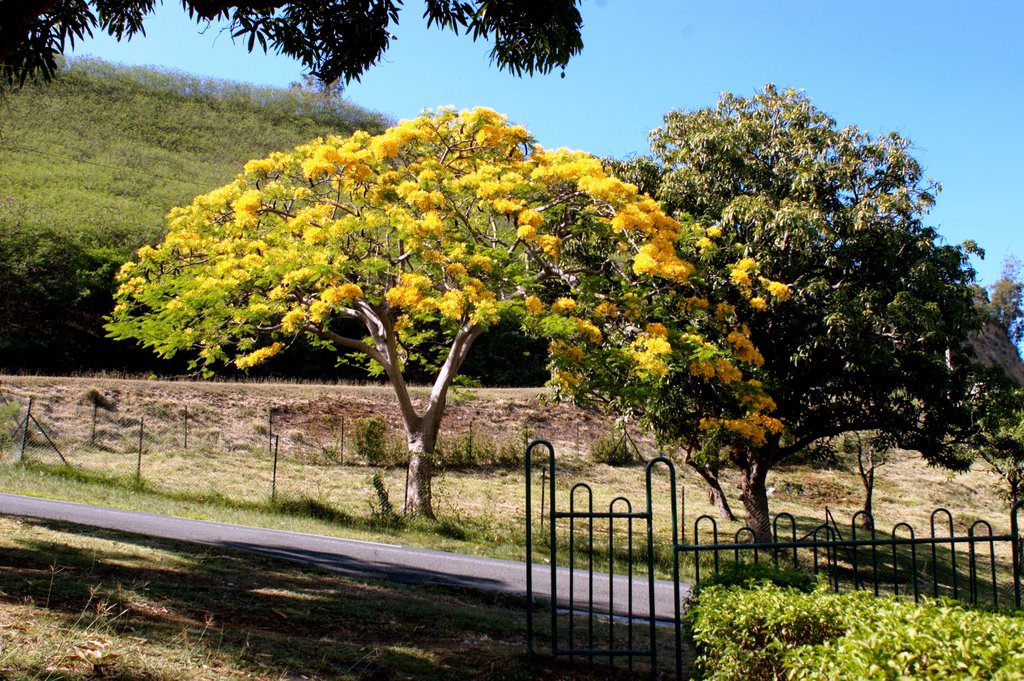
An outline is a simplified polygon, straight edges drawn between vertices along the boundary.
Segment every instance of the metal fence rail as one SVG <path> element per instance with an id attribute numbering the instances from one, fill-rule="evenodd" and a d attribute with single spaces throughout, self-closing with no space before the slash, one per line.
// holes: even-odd
<path id="1" fill-rule="evenodd" d="M 719 575 L 729 564 L 764 563 L 818 574 L 833 590 L 863 590 L 909 598 L 948 597 L 983 606 L 1021 608 L 1024 550 L 1019 526 L 1024 500 L 1011 507 L 1009 534 L 996 534 L 991 523 L 979 519 L 958 535 L 952 511 L 940 507 L 931 514 L 928 534 L 920 534 L 907 522 L 896 523 L 889 532 L 879 532 L 873 518 L 861 511 L 851 518 L 848 529 L 841 528 L 827 508 L 825 522 L 800 533 L 795 516 L 781 512 L 772 520 L 772 542 L 757 542 L 749 527 L 723 538 L 714 517 L 703 515 L 694 520 L 692 541 L 684 544 L 679 533 L 676 472 L 673 463 L 663 456 L 651 460 L 646 467 L 646 510 L 637 512 L 625 497 L 614 497 L 606 510 L 594 510 L 592 486 L 580 481 L 569 488 L 568 510 L 558 510 L 556 481 L 557 475 L 554 449 L 548 441 L 531 442 L 526 449 L 527 645 L 531 657 L 536 651 L 532 557 L 534 553 L 532 495 L 533 451 L 542 449 L 547 459 L 544 471 L 541 521 L 547 508 L 551 607 L 547 649 L 556 661 L 561 658 L 606 658 L 611 666 L 618 658 L 627 657 L 631 672 L 634 658 L 648 658 L 652 679 L 659 675 L 654 590 L 654 517 L 652 501 L 652 472 L 658 465 L 667 468 L 672 502 L 670 512 L 674 610 L 675 676 L 681 679 L 684 672 L 680 573 L 684 567 L 693 575 L 693 587 Z M 615 523 L 627 523 L 625 565 L 628 582 L 626 632 L 618 640 L 610 617 L 607 636 L 600 642 L 595 637 L 594 617 L 614 612 L 612 589 L 616 567 L 624 562 L 616 553 Z M 643 648 L 634 634 L 633 599 L 634 549 L 643 554 L 647 575 L 649 609 L 643 639 L 650 643 Z M 610 594 L 601 604 L 594 600 L 595 558 L 604 559 Z M 568 608 L 558 612 L 559 558 L 567 551 Z M 584 562 L 588 589 L 583 603 L 574 596 L 579 555 Z M 607 524 L 607 547 L 598 546 L 595 521 Z M 635 543 L 634 523 L 646 528 L 642 541 Z M 576 619 L 584 619 L 585 634 L 578 634 Z"/>
<path id="2" fill-rule="evenodd" d="M 996 607 L 1004 604 L 1000 594 L 1008 595 L 1012 607 L 1020 608 L 1022 595 L 1022 550 L 1019 519 L 1024 502 L 1018 502 L 1011 509 L 1009 534 L 996 534 L 988 521 L 979 520 L 970 525 L 966 534 L 957 534 L 952 512 L 942 507 L 931 513 L 929 535 L 920 537 L 907 522 L 896 523 L 888 534 L 864 527 L 875 528 L 874 520 L 863 512 L 856 513 L 849 523 L 849 534 L 845 536 L 829 513 L 829 520 L 798 537 L 795 517 L 784 512 L 773 518 L 773 542 L 755 542 L 749 528 L 742 528 L 729 539 L 722 541 L 714 518 L 704 514 L 694 521 L 692 543 L 675 545 L 674 551 L 682 556 L 681 564 L 692 567 L 696 586 L 708 571 L 716 577 L 727 563 L 769 562 L 774 566 L 809 570 L 824 577 L 834 590 L 871 590 L 876 596 L 884 593 L 912 597 L 918 602 L 922 596 L 945 597 Z M 1009 565 L 1000 565 L 1000 553 L 1001 544 L 1009 551 Z M 711 538 L 711 542 L 701 542 L 702 533 Z"/>

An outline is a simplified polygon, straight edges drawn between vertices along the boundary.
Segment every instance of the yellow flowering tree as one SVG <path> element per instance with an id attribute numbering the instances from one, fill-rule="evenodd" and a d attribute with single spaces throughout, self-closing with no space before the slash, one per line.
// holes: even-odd
<path id="1" fill-rule="evenodd" d="M 107 328 L 113 338 L 138 340 L 166 358 L 183 351 L 196 351 L 196 364 L 207 368 L 224 361 L 246 369 L 284 351 L 297 336 L 310 336 L 330 351 L 364 356 L 388 378 L 398 401 L 410 452 L 407 510 L 431 516 L 431 462 L 449 388 L 477 337 L 502 317 L 527 319 L 554 338 L 555 349 L 600 345 L 603 332 L 579 310 L 573 290 L 600 280 L 618 281 L 622 272 L 648 273 L 683 283 L 694 269 L 673 251 L 682 227 L 631 185 L 609 176 L 599 160 L 584 153 L 539 148 L 525 129 L 486 109 L 427 113 L 376 136 L 363 133 L 323 139 L 249 163 L 235 181 L 169 213 L 169 232 L 161 244 L 144 248 L 120 272 L 116 306 Z M 417 402 L 409 392 L 404 371 L 414 358 L 437 369 L 428 398 Z"/>
<path id="2" fill-rule="evenodd" d="M 765 359 L 751 340 L 751 325 L 789 299 L 793 293 L 787 284 L 761 275 L 759 264 L 717 226 L 707 227 L 685 216 L 640 244 L 627 237 L 613 244 L 620 255 L 608 254 L 609 261 L 623 263 L 609 277 L 608 266 L 578 280 L 573 299 L 556 299 L 549 308 L 568 321 L 559 337 L 550 316 L 540 321 L 553 339 L 550 350 L 554 381 L 560 393 L 584 404 L 598 405 L 625 418 L 637 418 L 663 441 L 680 446 L 685 462 L 705 479 L 721 517 L 734 517 L 717 477 L 730 448 L 759 448 L 784 429 L 774 414 L 776 406 L 759 377 Z M 624 224 L 622 214 L 612 224 Z"/>
<path id="3" fill-rule="evenodd" d="M 874 430 L 888 443 L 921 452 L 930 463 L 961 469 L 969 463 L 955 444 L 971 433 L 971 362 L 966 352 L 968 334 L 978 323 L 967 256 L 970 248 L 946 244 L 925 219 L 938 187 L 923 178 L 921 167 L 909 153 L 910 143 L 893 132 L 876 138 L 852 126 L 841 128 L 802 93 L 768 86 L 749 99 L 725 94 L 715 108 L 667 113 L 664 126 L 651 133 L 653 157 L 620 164 L 616 171 L 659 199 L 672 215 L 697 215 L 707 227 L 676 248 L 693 262 L 700 275 L 691 281 L 698 294 L 688 302 L 684 290 L 667 296 L 652 290 L 650 300 L 670 313 L 673 305 L 704 310 L 663 317 L 670 336 L 697 328 L 698 338 L 732 348 L 736 359 L 709 356 L 707 360 L 666 362 L 662 380 L 648 382 L 630 404 L 640 404 L 653 428 L 665 438 L 680 443 L 703 464 L 735 467 L 747 524 L 759 540 L 772 538 L 766 482 L 773 467 L 849 431 Z M 649 355 L 659 344 L 638 348 Z M 635 291 L 643 295 L 649 291 L 639 282 Z"/>

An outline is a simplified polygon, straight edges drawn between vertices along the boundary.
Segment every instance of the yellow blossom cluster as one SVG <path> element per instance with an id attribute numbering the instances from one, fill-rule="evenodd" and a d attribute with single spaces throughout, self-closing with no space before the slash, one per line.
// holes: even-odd
<path id="1" fill-rule="evenodd" d="M 751 341 L 749 337 L 749 329 L 744 325 L 731 331 L 727 336 L 727 340 L 732 346 L 736 356 L 739 361 L 756 366 L 762 366 L 764 363 L 764 358 Z"/>
<path id="2" fill-rule="evenodd" d="M 768 433 L 776 434 L 782 431 L 783 425 L 778 419 L 756 412 L 746 417 L 733 419 L 723 418 L 701 418 L 700 423 L 700 428 L 705 431 L 723 429 L 736 435 L 755 447 L 765 446 Z"/>
<path id="3" fill-rule="evenodd" d="M 553 303 L 550 308 L 552 312 L 574 312 L 577 308 L 577 304 L 575 300 L 565 297 L 560 297 Z"/>
<path id="4" fill-rule="evenodd" d="M 570 319 L 575 322 L 577 332 L 587 343 L 597 344 L 601 343 L 603 339 L 603 335 L 598 327 L 588 320 L 576 317 Z"/>
<path id="5" fill-rule="evenodd" d="M 631 345 L 629 353 L 635 365 L 635 371 L 641 376 L 665 377 L 668 373 L 669 367 L 667 363 L 667 358 L 672 352 L 672 346 L 668 340 L 667 328 L 660 324 L 655 323 L 647 326 L 644 333 L 637 337 Z"/>
<path id="6" fill-rule="evenodd" d="M 700 359 L 692 361 L 689 368 L 691 374 L 697 377 L 709 380 L 715 379 L 726 385 L 730 385 L 742 379 L 743 375 L 741 371 L 737 368 L 727 359 L 723 357 L 718 357 L 711 359 Z"/>
<path id="7" fill-rule="evenodd" d="M 634 273 L 655 276 L 660 276 L 678 283 L 686 283 L 695 271 L 694 265 L 679 258 L 675 249 L 669 241 L 660 237 L 656 237 L 642 246 L 634 259 L 633 265 Z"/>
<path id="8" fill-rule="evenodd" d="M 782 301 L 786 301 L 792 296 L 792 292 L 788 285 L 781 282 L 764 279 L 761 280 L 772 296 Z"/>
<path id="9" fill-rule="evenodd" d="M 398 284 L 385 292 L 385 299 L 390 306 L 396 308 L 401 308 L 412 311 L 418 311 L 432 308 L 429 302 L 425 302 L 424 290 L 432 285 L 430 279 L 424 275 L 412 272 L 402 273 Z"/>
<path id="10" fill-rule="evenodd" d="M 444 293 L 437 302 L 437 310 L 444 316 L 453 319 L 461 319 L 464 313 L 466 302 L 466 296 L 461 290 L 449 290 Z"/>
<path id="11" fill-rule="evenodd" d="M 536 239 L 543 252 L 556 261 L 559 259 L 559 251 L 562 241 L 560 237 L 553 235 L 541 235 Z"/>
<path id="12" fill-rule="evenodd" d="M 237 357 L 234 363 L 238 368 L 245 369 L 257 365 L 278 354 L 285 348 L 284 344 L 280 342 L 275 342 L 272 344 L 258 349 L 250 353 Z"/>
<path id="13" fill-rule="evenodd" d="M 758 268 L 756 261 L 751 258 L 744 258 L 732 266 L 730 272 L 730 277 L 733 282 L 745 288 L 750 288 L 753 284 L 750 274 L 756 272 Z"/>
<path id="14" fill-rule="evenodd" d="M 548 349 L 550 354 L 555 357 L 567 358 L 572 362 L 577 363 L 582 362 L 585 356 L 584 350 L 580 346 L 565 343 L 561 341 L 556 340 L 550 342 Z"/>

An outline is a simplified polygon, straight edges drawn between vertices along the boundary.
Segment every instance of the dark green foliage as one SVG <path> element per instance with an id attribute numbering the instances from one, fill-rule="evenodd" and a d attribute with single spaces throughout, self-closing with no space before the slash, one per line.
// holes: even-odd
<path id="1" fill-rule="evenodd" d="M 111 310 L 114 272 L 142 244 L 155 242 L 164 234 L 166 211 L 232 179 L 247 161 L 328 133 L 348 133 L 358 128 L 380 131 L 382 119 L 344 101 L 299 90 L 256 87 L 149 69 L 119 67 L 95 60 L 78 60 L 49 83 L 30 85 L 8 96 L 3 109 L 0 176 L 0 356 L 4 369 L 58 372 L 104 369 L 181 373 L 185 362 L 156 362 L 151 354 L 105 339 L 101 318 Z"/>
<path id="2" fill-rule="evenodd" d="M 993 319 L 997 321 L 1006 332 L 1011 342 L 1015 345 L 1019 345 L 1024 337 L 1024 280 L 1022 280 L 1022 264 L 1018 259 L 1011 257 L 1004 262 L 1000 279 L 990 287 L 990 295 L 986 310 Z"/>
<path id="3" fill-rule="evenodd" d="M 970 247 L 949 245 L 924 221 L 938 191 L 911 154 L 911 142 L 894 133 L 874 137 L 852 126 L 841 129 L 803 93 L 768 86 L 749 99 L 726 93 L 715 108 L 667 113 L 664 126 L 652 133 L 652 150 L 665 169 L 657 196 L 672 208 L 696 216 L 720 228 L 729 245 L 708 252 L 724 272 L 737 256 L 736 247 L 757 262 L 760 276 L 790 284 L 794 295 L 760 314 L 748 313 L 751 340 L 764 358 L 764 365 L 753 375 L 765 384 L 777 408 L 772 414 L 786 429 L 753 452 L 732 452 L 733 459 L 773 465 L 815 441 L 852 430 L 876 430 L 904 448 L 920 450 L 930 461 L 962 469 L 970 463 L 951 456 L 944 437 L 969 429 L 970 414 L 963 401 L 967 388 L 965 340 L 981 326 L 970 285 L 975 275 L 968 262 Z M 694 419 L 679 418 L 683 407 L 700 410 L 679 398 L 666 400 L 665 430 L 687 427 Z M 748 300 L 731 293 L 736 308 L 749 310 Z M 724 287 L 708 298 L 718 300 L 730 291 Z"/>
<path id="4" fill-rule="evenodd" d="M 547 340 L 526 335 L 517 320 L 504 319 L 476 340 L 461 370 L 459 375 L 478 381 L 480 385 L 492 387 L 534 387 L 543 385 L 549 378 L 547 367 Z"/>
<path id="5" fill-rule="evenodd" d="M 793 589 L 805 593 L 811 593 L 818 585 L 817 579 L 811 573 L 777 567 L 764 563 L 727 563 L 715 576 L 702 580 L 699 588 L 702 590 L 715 585 L 727 587 L 744 587 L 748 588 L 759 583 L 768 582 L 780 587 Z"/>
<path id="6" fill-rule="evenodd" d="M 1012 504 L 1024 498 L 1024 388 L 1018 385 L 999 368 L 989 368 L 978 371 L 976 386 L 973 395 L 978 428 L 968 442 L 966 448 L 986 462 L 994 473 L 1000 477 L 1006 486 L 1001 489 Z"/>
<path id="7" fill-rule="evenodd" d="M 231 33 L 251 52 L 257 47 L 297 59 L 311 75 L 326 83 L 357 80 L 365 70 L 377 62 L 389 46 L 402 4 L 400 0 L 182 0 L 182 8 L 201 26 L 210 20 L 227 19 Z M 490 56 L 500 67 L 517 75 L 549 72 L 554 68 L 563 68 L 582 48 L 582 19 L 575 0 L 486 1 L 428 0 L 423 16 L 428 25 L 495 42 Z M 95 30 L 122 40 L 144 32 L 144 25 L 155 4 L 154 0 L 0 0 L 0 88 L 25 81 L 34 76 L 51 77 L 57 67 L 57 58 L 66 48 L 91 36 Z"/>
<path id="8" fill-rule="evenodd" d="M 376 500 L 371 502 L 371 516 L 375 524 L 386 529 L 395 529 L 402 525 L 403 519 L 397 512 L 389 497 L 382 471 L 377 471 L 372 477 L 371 482 Z"/>
<path id="9" fill-rule="evenodd" d="M 922 452 L 929 462 L 962 471 L 971 464 L 963 450 L 949 445 L 966 437 L 974 426 L 968 398 L 971 366 L 966 339 L 982 325 L 971 287 L 975 275 L 968 259 L 975 245 L 948 245 L 925 220 L 938 190 L 911 154 L 911 143 L 894 132 L 875 137 L 852 126 L 842 128 L 803 93 L 769 85 L 749 99 L 725 93 L 716 107 L 667 113 L 663 126 L 650 134 L 653 156 L 615 164 L 618 174 L 652 188 L 666 209 L 685 219 L 696 219 L 713 229 L 717 240 L 695 250 L 705 276 L 691 283 L 705 300 L 729 304 L 746 323 L 751 341 L 765 361 L 746 372 L 769 393 L 775 408 L 765 411 L 783 427 L 759 440 L 706 431 L 704 418 L 741 419 L 750 408 L 737 392 L 722 391 L 684 366 L 673 367 L 666 379 L 634 400 L 626 387 L 615 398 L 639 412 L 663 440 L 678 442 L 715 467 L 734 466 L 742 472 L 740 498 L 747 512 L 747 524 L 762 541 L 770 537 L 766 476 L 770 469 L 818 442 L 851 431 L 873 430 L 893 445 Z M 791 292 L 758 301 L 731 283 L 733 266 L 740 257 L 751 259 L 758 281 L 785 283 Z M 686 325 L 694 315 L 689 313 L 675 324 Z"/>

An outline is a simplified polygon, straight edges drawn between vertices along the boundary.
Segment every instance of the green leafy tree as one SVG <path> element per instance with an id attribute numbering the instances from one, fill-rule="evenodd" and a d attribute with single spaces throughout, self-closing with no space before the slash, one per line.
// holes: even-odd
<path id="1" fill-rule="evenodd" d="M 874 529 L 873 508 L 873 502 L 875 487 L 875 480 L 878 469 L 890 461 L 891 449 L 884 437 L 878 437 L 876 433 L 860 431 L 853 431 L 844 434 L 839 440 L 837 448 L 840 453 L 853 459 L 864 490 L 864 502 L 862 506 L 861 526 L 867 529 Z"/>
<path id="2" fill-rule="evenodd" d="M 402 4 L 401 0 L 182 0 L 183 11 L 200 23 L 228 19 L 233 38 L 241 39 L 251 53 L 258 45 L 263 51 L 273 50 L 299 60 L 312 75 L 326 83 L 356 79 L 379 59 L 389 46 Z M 564 67 L 582 49 L 581 30 L 582 20 L 577 8 L 578 0 L 427 0 L 424 16 L 428 25 L 486 40 L 493 39 L 492 59 L 514 74 L 545 72 Z M 153 0 L 0 0 L 0 78 L 4 84 L 21 83 L 36 73 L 48 78 L 56 68 L 55 56 L 100 30 L 120 40 L 144 33 L 145 23 L 157 3 Z"/>
<path id="3" fill-rule="evenodd" d="M 980 381 L 976 393 L 979 400 L 980 428 L 972 443 L 975 452 L 1005 484 L 1004 490 L 1006 498 L 1013 504 L 1024 498 L 1024 389 L 1012 382 L 997 369 L 990 369 L 994 375 Z"/>
<path id="4" fill-rule="evenodd" d="M 432 516 L 430 480 L 433 456 L 449 388 L 479 336 L 502 319 L 527 319 L 572 344 L 599 344 L 601 337 L 594 325 L 575 313 L 576 301 L 564 295 L 547 305 L 536 294 L 556 284 L 567 293 L 584 277 L 596 276 L 572 254 L 594 241 L 618 253 L 659 240 L 659 233 L 679 227 L 650 198 L 638 197 L 634 187 L 608 176 L 599 160 L 583 153 L 544 150 L 535 145 L 528 132 L 487 109 L 458 113 L 446 110 L 401 123 L 378 136 L 358 132 L 350 137 L 331 137 L 248 163 L 236 181 L 169 213 L 169 233 L 158 246 L 139 249 L 137 261 L 124 265 L 109 330 L 114 338 L 138 340 L 164 357 L 194 350 L 198 367 L 230 362 L 240 368 L 252 367 L 284 351 L 299 337 L 312 338 L 327 351 L 364 359 L 393 386 L 405 429 L 410 456 L 406 510 Z M 431 369 L 432 384 L 426 395 L 414 396 L 406 373 L 413 364 Z"/>
<path id="5" fill-rule="evenodd" d="M 816 442 L 851 431 L 874 430 L 898 446 L 918 450 L 931 462 L 961 469 L 968 464 L 960 449 L 946 447 L 950 438 L 964 437 L 970 431 L 970 411 L 964 398 L 971 363 L 964 350 L 967 334 L 980 325 L 969 285 L 973 278 L 965 248 L 943 244 L 936 231 L 922 223 L 939 187 L 923 180 L 920 166 L 909 153 L 910 143 L 893 132 L 876 138 L 852 126 L 841 129 L 801 92 L 767 87 L 750 99 L 725 94 L 715 108 L 667 113 L 664 126 L 651 133 L 655 158 L 622 163 L 618 172 L 644 186 L 654 185 L 667 210 L 690 214 L 708 226 L 705 237 L 694 241 L 694 260 L 702 273 L 692 305 L 715 311 L 698 318 L 680 311 L 678 320 L 662 317 L 668 327 L 701 319 L 697 333 L 705 338 L 735 333 L 733 346 L 747 357 L 745 382 L 735 375 L 732 387 L 756 385 L 768 395 L 736 389 L 725 391 L 703 379 L 714 375 L 707 365 L 671 362 L 667 372 L 646 383 L 617 388 L 607 375 L 593 383 L 627 408 L 637 409 L 661 437 L 678 442 L 710 472 L 727 464 L 741 471 L 741 495 L 747 523 L 759 539 L 771 538 L 766 478 L 773 467 Z M 745 327 L 722 326 L 722 316 L 738 315 Z"/>
<path id="6" fill-rule="evenodd" d="M 1024 335 L 1024 280 L 1022 280 L 1022 263 L 1016 258 L 1011 256 L 1004 261 L 1001 276 L 990 288 L 990 294 L 987 309 L 989 315 L 1004 328 L 1012 344 L 1019 347 Z"/>

